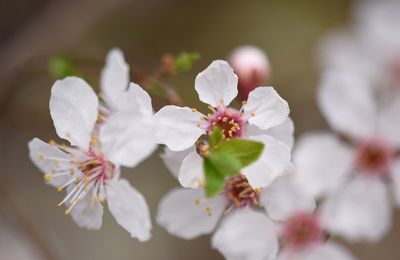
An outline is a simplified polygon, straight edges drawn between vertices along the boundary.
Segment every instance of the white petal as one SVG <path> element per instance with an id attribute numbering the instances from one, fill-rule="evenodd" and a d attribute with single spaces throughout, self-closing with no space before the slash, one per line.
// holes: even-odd
<path id="1" fill-rule="evenodd" d="M 386 140 L 391 144 L 397 148 L 400 147 L 400 122 L 399 118 L 400 106 L 400 95 L 393 97 L 390 103 L 385 106 L 382 110 L 380 115 L 379 130 L 379 135 Z"/>
<path id="2" fill-rule="evenodd" d="M 230 214 L 224 219 L 212 238 L 212 246 L 217 249 L 228 259 L 255 260 L 259 259 L 260 260 L 275 259 L 278 251 L 278 240 L 273 223 L 264 214 L 249 209 L 245 210 L 239 210 Z"/>
<path id="3" fill-rule="evenodd" d="M 355 260 L 355 258 L 351 255 L 349 251 L 343 247 L 333 242 L 330 241 L 323 244 L 318 244 L 302 249 L 298 249 L 298 250 L 290 248 L 284 248 L 280 254 L 277 260 Z"/>
<path id="4" fill-rule="evenodd" d="M 106 64 L 102 71 L 100 81 L 101 90 L 106 103 L 114 109 L 118 109 L 122 93 L 127 89 L 129 81 L 129 65 L 125 61 L 122 51 L 119 49 L 115 48 L 110 50 L 107 56 L 106 60 Z"/>
<path id="5" fill-rule="evenodd" d="M 81 227 L 89 229 L 96 230 L 100 229 L 101 225 L 102 225 L 103 207 L 97 200 L 91 200 L 91 193 L 91 192 L 87 195 L 72 208 L 71 212 L 71 216 L 74 221 Z M 70 192 L 72 186 L 67 188 Z"/>
<path id="6" fill-rule="evenodd" d="M 166 145 L 173 151 L 181 151 L 186 149 L 193 145 L 201 135 L 205 133 L 205 131 L 196 125 L 200 123 L 200 118 L 204 116 L 197 111 L 193 112 L 191 108 L 185 107 L 179 107 L 170 105 L 164 107 L 158 111 L 155 115 L 156 122 L 159 132 L 159 142 Z"/>
<path id="7" fill-rule="evenodd" d="M 148 206 L 143 196 L 134 188 L 130 185 L 128 181 L 123 179 L 117 180 L 114 179 L 108 182 L 106 188 L 107 203 L 110 211 L 118 223 L 131 234 L 131 236 L 136 238 L 140 241 L 146 241 L 150 239 L 151 235 L 151 220 Z"/>
<path id="8" fill-rule="evenodd" d="M 204 179 L 203 160 L 197 153 L 196 151 L 192 151 L 182 162 L 182 163 L 179 174 L 179 181 L 182 186 L 186 188 L 197 188 L 201 187 L 204 183 Z"/>
<path id="9" fill-rule="evenodd" d="M 188 154 L 194 151 L 194 146 L 182 151 L 176 151 L 178 152 L 171 151 L 168 147 L 164 147 L 164 151 L 161 155 L 161 157 L 164 163 L 173 176 L 178 179 L 180 170 L 182 163 L 182 162 L 186 157 Z"/>
<path id="10" fill-rule="evenodd" d="M 201 235 L 211 233 L 214 229 L 221 217 L 227 205 L 226 198 L 222 196 L 218 196 L 210 199 L 205 198 L 205 195 L 203 189 L 174 189 L 163 197 L 159 205 L 156 220 L 162 226 L 167 229 L 168 232 L 176 236 L 186 239 L 192 239 Z"/>
<path id="11" fill-rule="evenodd" d="M 322 133 L 306 134 L 299 139 L 298 143 L 294 150 L 293 160 L 296 167 L 296 181 L 300 187 L 302 187 L 305 192 L 317 198 L 321 196 L 326 195 L 332 192 L 340 186 L 350 174 L 353 165 L 354 157 L 352 150 L 344 145 L 333 135 Z"/>
<path id="12" fill-rule="evenodd" d="M 92 131 L 96 122 L 98 114 L 98 98 L 90 86 L 82 79 L 75 77 L 68 77 L 64 79 L 56 81 L 52 87 L 50 101 L 50 113 L 54 123 L 58 136 L 69 141 L 71 145 L 75 145 L 86 151 L 88 150 Z"/>
<path id="13" fill-rule="evenodd" d="M 372 88 L 366 80 L 366 79 L 360 76 L 344 72 L 330 71 L 324 75 L 318 94 L 318 101 L 321 110 L 331 127 L 356 139 L 371 137 L 374 133 L 377 121 L 376 108 L 372 92 Z"/>
<path id="14" fill-rule="evenodd" d="M 136 114 L 131 110 L 122 112 L 118 112 L 111 115 L 100 129 L 100 134 L 99 136 L 103 151 L 107 158 L 115 164 L 129 167 L 133 167 L 151 155 L 157 147 L 156 143 L 155 132 L 154 133 L 155 126 L 153 118 L 149 117 L 144 117 L 140 115 Z"/>
<path id="15" fill-rule="evenodd" d="M 275 91 L 273 87 L 258 87 L 249 93 L 247 103 L 244 107 L 244 111 L 248 114 L 255 113 L 248 120 L 249 123 L 258 127 L 265 130 L 282 124 L 287 120 L 290 110 L 287 102 L 279 96 L 279 94 Z"/>
<path id="16" fill-rule="evenodd" d="M 242 173 L 246 176 L 250 184 L 254 188 L 265 187 L 271 183 L 275 178 L 281 174 L 287 169 L 291 167 L 290 158 L 291 160 L 291 155 L 290 148 L 283 143 L 278 141 L 271 137 L 266 135 L 261 135 L 259 136 L 250 136 L 248 139 L 258 141 L 264 143 L 264 150 L 262 154 L 258 160 L 252 164 L 243 169 L 242 168 Z"/>
<path id="17" fill-rule="evenodd" d="M 129 88 L 121 94 L 116 105 L 116 109 L 120 111 L 132 110 L 135 113 L 139 113 L 145 116 L 149 116 L 153 115 L 153 110 L 152 105 L 151 98 L 147 92 L 142 88 L 138 85 L 134 83 L 130 83 Z"/>
<path id="18" fill-rule="evenodd" d="M 29 151 L 29 156 L 32 161 L 43 173 L 48 174 L 58 173 L 61 171 L 69 171 L 73 165 L 72 166 L 70 162 L 73 156 L 62 151 L 55 146 L 46 143 L 37 138 L 35 138 L 28 143 Z M 66 183 L 70 178 L 70 173 L 66 174 L 68 175 L 51 178 L 48 183 L 55 187 L 59 187 Z"/>
<path id="19" fill-rule="evenodd" d="M 351 241 L 358 241 L 362 240 L 370 242 L 377 242 L 386 234 L 391 224 L 391 215 L 392 211 L 389 203 L 389 199 L 385 185 L 379 178 L 362 175 L 356 177 L 341 190 L 329 197 L 322 206 L 321 211 L 321 216 L 322 222 L 326 225 L 327 229 L 334 234 L 338 234 Z"/>
<path id="20" fill-rule="evenodd" d="M 277 126 L 270 128 L 266 130 L 263 130 L 253 125 L 248 125 L 246 131 L 247 135 L 253 135 L 251 136 L 260 135 L 264 135 L 262 134 L 268 135 L 284 143 L 291 149 L 293 148 L 294 140 L 294 124 L 291 118 L 289 117 L 285 122 Z"/>
<path id="21" fill-rule="evenodd" d="M 394 161 L 391 172 L 390 176 L 392 183 L 392 187 L 394 195 L 395 202 L 398 208 L 399 206 L 400 208 L 400 159 L 398 159 Z"/>
<path id="22" fill-rule="evenodd" d="M 284 221 L 294 214 L 298 212 L 302 212 L 309 213 L 313 212 L 316 206 L 314 199 L 311 196 L 307 195 L 298 189 L 300 188 L 295 185 L 292 174 L 286 174 L 277 178 L 267 187 L 263 189 L 260 195 L 260 201 L 261 205 L 265 208 L 269 216 L 274 220 L 280 221 Z"/>
<path id="23" fill-rule="evenodd" d="M 237 86 L 238 82 L 238 78 L 236 74 L 234 74 L 233 70 L 227 62 L 220 60 L 216 60 L 211 63 L 206 69 L 197 75 L 195 82 L 195 88 L 198 94 L 201 101 L 214 107 L 216 107 L 219 105 L 223 105 L 227 106 L 236 97 L 238 93 Z"/>

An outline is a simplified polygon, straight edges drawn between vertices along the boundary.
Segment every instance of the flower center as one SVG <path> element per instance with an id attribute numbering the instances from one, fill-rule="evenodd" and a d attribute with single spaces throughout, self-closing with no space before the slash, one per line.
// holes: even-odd
<path id="1" fill-rule="evenodd" d="M 115 168 L 115 166 L 110 162 L 106 160 L 102 154 L 97 154 L 92 150 L 91 150 L 87 153 L 88 157 L 88 158 L 80 163 L 77 168 L 84 174 L 86 178 L 92 179 L 92 178 L 97 181 L 110 179 L 114 176 L 113 175 Z"/>
<path id="2" fill-rule="evenodd" d="M 220 128 L 226 138 L 232 138 L 239 137 L 243 136 L 245 129 L 244 130 L 245 121 L 241 112 L 235 109 L 231 108 L 221 108 L 214 111 L 214 113 L 208 115 L 208 121 L 207 130 L 208 132 L 212 131 L 213 127 L 216 126 Z"/>
<path id="3" fill-rule="evenodd" d="M 232 204 L 238 208 L 242 208 L 248 206 L 259 206 L 259 194 L 260 192 L 257 188 L 256 190 L 251 187 L 247 179 L 244 175 L 240 175 L 231 177 L 227 180 L 226 187 L 226 195 L 228 199 Z"/>
<path id="4" fill-rule="evenodd" d="M 286 223 L 284 224 L 282 236 L 284 242 L 291 246 L 298 248 L 299 247 L 303 247 L 316 242 L 322 240 L 324 236 L 324 233 L 315 214 L 299 213 L 288 219 Z"/>
<path id="5" fill-rule="evenodd" d="M 358 151 L 356 159 L 357 166 L 368 173 L 373 174 L 385 174 L 391 165 L 394 154 L 392 150 L 389 146 L 382 142 L 378 142 L 374 140 L 375 141 L 370 141 L 363 143 L 358 147 Z"/>

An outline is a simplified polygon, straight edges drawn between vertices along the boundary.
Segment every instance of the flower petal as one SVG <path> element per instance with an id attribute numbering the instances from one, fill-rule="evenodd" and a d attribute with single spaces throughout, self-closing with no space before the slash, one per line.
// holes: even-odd
<path id="1" fill-rule="evenodd" d="M 176 236 L 186 239 L 192 239 L 201 235 L 211 233 L 222 216 L 227 204 L 225 197 L 219 196 L 209 199 L 205 198 L 205 195 L 203 189 L 174 189 L 164 196 L 160 202 L 156 219 L 160 225 L 167 229 L 168 232 Z"/>
<path id="2" fill-rule="evenodd" d="M 257 161 L 243 169 L 242 168 L 242 173 L 246 176 L 250 184 L 254 188 L 259 188 L 265 187 L 271 183 L 275 178 L 281 174 L 287 169 L 291 167 L 290 158 L 291 160 L 291 152 L 288 146 L 283 143 L 278 141 L 271 137 L 266 135 L 262 135 L 258 136 L 250 136 L 248 139 L 262 142 L 265 145 L 263 153 Z"/>
<path id="3" fill-rule="evenodd" d="M 201 101 L 214 107 L 216 107 L 219 105 L 229 105 L 232 100 L 236 97 L 238 93 L 237 86 L 238 82 L 238 78 L 229 64 L 225 61 L 220 60 L 216 60 L 211 63 L 206 69 L 197 75 L 195 82 L 195 88 L 198 94 Z"/>
<path id="4" fill-rule="evenodd" d="M 90 86 L 82 79 L 75 77 L 68 77 L 64 79 L 56 81 L 52 87 L 50 101 L 50 113 L 54 123 L 58 136 L 69 141 L 71 145 L 75 145 L 85 151 L 88 150 L 91 137 L 91 133 L 95 125 L 98 114 L 98 98 Z"/>
<path id="5" fill-rule="evenodd" d="M 294 214 L 298 212 L 302 212 L 309 213 L 313 212 L 316 206 L 314 199 L 300 191 L 294 182 L 292 174 L 286 174 L 275 179 L 267 188 L 263 189 L 260 195 L 260 201 L 261 205 L 265 208 L 269 216 L 274 220 L 281 221 L 285 221 Z"/>
<path id="6" fill-rule="evenodd" d="M 320 259 L 327 260 L 355 260 L 348 250 L 338 244 L 330 241 L 323 244 L 318 244 L 304 248 L 304 249 L 297 250 L 290 248 L 284 248 L 279 255 L 278 260 L 322 260 Z"/>
<path id="7" fill-rule="evenodd" d="M 194 146 L 191 147 L 185 150 L 176 152 L 172 151 L 167 147 L 164 147 L 164 151 L 161 155 L 161 157 L 164 163 L 173 176 L 178 179 L 181 166 L 183 161 L 189 154 L 190 153 L 194 151 Z"/>
<path id="8" fill-rule="evenodd" d="M 159 142 L 168 146 L 169 149 L 173 151 L 181 151 L 186 149 L 195 144 L 196 140 L 206 131 L 196 125 L 200 123 L 200 118 L 204 116 L 202 114 L 187 107 L 179 107 L 170 105 L 162 108 L 155 114 L 155 118 L 157 126 L 159 130 Z"/>
<path id="9" fill-rule="evenodd" d="M 340 235 L 353 242 L 362 240 L 370 242 L 377 242 L 384 236 L 389 229 L 391 224 L 391 216 L 392 210 L 389 201 L 389 197 L 385 185 L 379 178 L 365 175 L 361 175 L 356 177 L 341 190 L 329 197 L 322 206 L 321 211 L 321 219 L 331 233 Z"/>
<path id="10" fill-rule="evenodd" d="M 273 223 L 264 214 L 248 209 L 246 210 L 239 210 L 230 214 L 222 221 L 212 238 L 212 246 L 217 249 L 228 259 L 255 260 L 257 259 L 262 260 L 275 259 L 278 251 L 278 240 Z"/>
<path id="11" fill-rule="evenodd" d="M 122 179 L 118 180 L 115 179 L 108 182 L 106 188 L 107 203 L 110 211 L 118 223 L 131 234 L 131 236 L 136 238 L 140 241 L 146 241 L 150 239 L 151 235 L 150 231 L 152 226 L 151 223 L 150 215 L 148 206 L 143 196 L 135 189 L 131 186 L 127 180 Z"/>
<path id="12" fill-rule="evenodd" d="M 96 200 L 92 200 L 90 195 L 86 195 L 83 199 L 78 202 L 71 210 L 71 217 L 80 227 L 92 230 L 99 230 L 102 224 L 103 210 L 103 206 Z M 74 185 L 68 186 L 68 192 L 70 192 L 73 186 Z"/>
<path id="13" fill-rule="evenodd" d="M 35 138 L 28 143 L 29 151 L 29 156 L 32 161 L 43 173 L 48 174 L 47 176 L 52 177 L 49 175 L 55 174 L 62 172 L 68 171 L 68 174 L 52 178 L 49 178 L 47 183 L 55 187 L 59 187 L 66 183 L 70 178 L 69 170 L 72 168 L 77 171 L 78 171 L 74 165 L 70 163 L 73 156 L 62 151 L 54 145 L 50 145 L 44 142 L 37 138 Z"/>
<path id="14" fill-rule="evenodd" d="M 400 107 L 400 95 L 393 97 L 393 98 L 382 110 L 380 115 L 379 130 L 379 135 L 386 140 L 396 148 L 400 148 L 400 120 L 398 119 L 399 115 Z"/>
<path id="15" fill-rule="evenodd" d="M 315 133 L 302 136 L 299 140 L 293 156 L 296 167 L 296 181 L 299 187 L 302 187 L 303 191 L 317 198 L 331 193 L 341 185 L 350 174 L 353 165 L 354 157 L 353 151 L 342 143 L 333 135 L 322 133 Z"/>
<path id="16" fill-rule="evenodd" d="M 130 110 L 134 111 L 134 113 L 139 113 L 145 116 L 153 116 L 153 110 L 152 105 L 151 98 L 147 92 L 142 88 L 138 85 L 134 83 L 130 83 L 128 89 L 122 93 L 118 99 L 118 102 L 116 106 L 119 111 L 123 111 Z"/>
<path id="17" fill-rule="evenodd" d="M 344 72 L 330 71 L 324 75 L 318 94 L 318 101 L 321 110 L 331 127 L 358 140 L 362 138 L 370 137 L 374 134 L 377 117 L 375 104 L 372 92 L 372 88 L 367 81 L 363 77 Z"/>
<path id="18" fill-rule="evenodd" d="M 247 135 L 253 135 L 251 136 L 260 135 L 264 135 L 262 134 L 268 135 L 284 143 L 291 149 L 293 148 L 294 140 L 294 124 L 291 118 L 289 117 L 285 122 L 277 126 L 270 128 L 266 130 L 263 130 L 253 125 L 248 125 L 246 131 Z"/>
<path id="19" fill-rule="evenodd" d="M 392 187 L 394 194 L 394 199 L 397 206 L 398 207 L 400 207 L 400 159 L 398 159 L 394 161 L 390 175 L 390 176 L 392 183 Z"/>
<path id="20" fill-rule="evenodd" d="M 107 118 L 106 122 L 101 126 L 99 136 L 103 151 L 107 158 L 115 164 L 129 167 L 133 167 L 151 155 L 157 147 L 154 129 L 154 120 L 150 117 L 144 117 L 135 113 L 134 111 L 130 110 L 127 111 L 114 113 L 114 114 Z"/>
<path id="21" fill-rule="evenodd" d="M 202 186 L 204 182 L 204 178 L 203 159 L 198 155 L 196 151 L 194 151 L 187 155 L 186 157 L 182 162 L 182 163 L 179 174 L 179 181 L 182 186 L 186 188 L 198 188 Z"/>
<path id="22" fill-rule="evenodd" d="M 120 105 L 120 101 L 122 93 L 127 89 L 129 82 L 129 65 L 125 61 L 124 56 L 121 50 L 117 48 L 112 48 L 109 52 L 106 59 L 106 64 L 102 71 L 100 80 L 100 84 L 103 97 L 108 105 L 112 108 L 117 110 Z"/>
<path id="23" fill-rule="evenodd" d="M 246 106 L 244 104 L 244 110 L 246 114 L 252 115 L 248 120 L 249 123 L 258 127 L 265 130 L 282 124 L 287 120 L 290 110 L 287 102 L 279 96 L 279 94 L 275 91 L 273 87 L 258 87 L 249 93 L 249 95 Z"/>

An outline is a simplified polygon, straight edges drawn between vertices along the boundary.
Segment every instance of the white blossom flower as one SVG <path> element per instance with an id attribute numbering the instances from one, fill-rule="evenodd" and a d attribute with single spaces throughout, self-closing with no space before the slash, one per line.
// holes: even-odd
<path id="1" fill-rule="evenodd" d="M 238 89 L 240 97 L 244 99 L 247 99 L 249 92 L 264 83 L 265 83 L 266 79 L 270 77 L 271 70 L 268 58 L 264 51 L 254 46 L 249 45 L 245 45 L 237 48 L 230 54 L 228 60 L 235 72 L 238 76 Z"/>
<path id="2" fill-rule="evenodd" d="M 50 111 L 58 136 L 68 141 L 73 146 L 59 145 L 52 141 L 48 144 L 36 138 L 29 142 L 30 158 L 40 170 L 45 173 L 45 180 L 60 191 L 66 189 L 67 194 L 58 206 L 66 205 L 66 214 L 71 214 L 72 218 L 79 226 L 91 229 L 100 229 L 102 222 L 103 208 L 102 203 L 106 201 L 110 211 L 118 223 L 132 235 L 142 241 L 150 239 L 151 222 L 148 207 L 143 196 L 125 180 L 120 178 L 120 165 L 130 167 L 134 166 L 151 154 L 156 147 L 154 135 L 151 103 L 150 98 L 145 91 L 133 83 L 128 88 L 127 73 L 121 52 L 113 49 L 108 56 L 106 66 L 102 74 L 102 89 L 104 93 L 104 104 L 100 106 L 97 96 L 88 84 L 81 79 L 74 77 L 68 77 L 62 80 L 56 81 L 52 88 L 50 102 Z M 128 122 L 122 122 L 121 117 L 126 120 L 126 113 L 131 113 Z M 128 137 L 132 144 L 123 143 Z"/>
<path id="3" fill-rule="evenodd" d="M 191 151 L 184 159 L 180 167 L 179 180 L 184 187 L 196 188 L 202 185 L 203 181 L 202 159 L 195 150 L 194 146 L 199 137 L 210 132 L 214 126 L 218 126 L 223 132 L 225 138 L 245 138 L 259 141 L 264 143 L 266 148 L 258 161 L 241 170 L 253 188 L 264 187 L 270 184 L 272 180 L 290 166 L 290 148 L 284 143 L 270 136 L 278 133 L 279 138 L 285 139 L 288 144 L 292 143 L 293 125 L 288 116 L 289 112 L 288 104 L 276 92 L 272 87 L 259 87 L 249 93 L 249 97 L 240 110 L 228 106 L 237 94 L 237 77 L 230 66 L 224 61 L 214 61 L 210 66 L 196 77 L 195 88 L 201 101 L 208 104 L 211 112 L 206 116 L 194 109 L 169 105 L 164 107 L 154 115 L 160 132 L 159 142 L 166 145 L 172 151 Z"/>
<path id="4" fill-rule="evenodd" d="M 278 237 L 284 241 L 285 247 L 278 259 L 309 259 L 326 259 L 343 260 L 352 259 L 342 248 L 332 242 L 325 243 L 325 236 L 316 214 L 312 214 L 315 208 L 315 202 L 311 197 L 304 194 L 296 187 L 290 174 L 286 174 L 275 179 L 267 188 L 253 190 L 247 181 L 245 176 L 241 175 L 229 178 L 226 183 L 225 191 L 220 195 L 210 199 L 206 198 L 202 189 L 190 189 L 180 188 L 172 190 L 164 197 L 160 203 L 156 219 L 158 223 L 164 227 L 172 234 L 185 239 L 192 239 L 198 236 L 215 232 L 212 237 L 212 246 L 217 249 L 228 259 L 276 259 L 279 249 Z M 300 258 L 290 258 L 293 253 Z M 322 255 L 327 258 L 317 258 Z"/>
<path id="5" fill-rule="evenodd" d="M 375 242 L 382 238 L 389 229 L 392 216 L 391 197 L 389 193 L 393 189 L 394 204 L 400 206 L 400 160 L 398 153 L 400 146 L 400 127 L 398 116 L 400 109 L 400 96 L 394 96 L 388 103 L 379 103 L 374 97 L 374 90 L 365 79 L 351 74 L 340 73 L 336 71 L 325 75 L 322 85 L 318 94 L 319 105 L 323 114 L 331 127 L 347 139 L 343 140 L 333 134 L 325 133 L 309 134 L 302 138 L 294 152 L 294 162 L 298 170 L 297 181 L 304 191 L 318 198 L 325 198 L 321 211 L 321 217 L 328 230 L 335 234 L 339 234 L 352 241 L 361 240 Z"/>

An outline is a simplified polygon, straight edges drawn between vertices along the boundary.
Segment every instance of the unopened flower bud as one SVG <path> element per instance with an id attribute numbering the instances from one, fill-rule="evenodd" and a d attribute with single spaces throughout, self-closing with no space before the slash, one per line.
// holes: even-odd
<path id="1" fill-rule="evenodd" d="M 241 46 L 233 51 L 230 56 L 228 60 L 237 75 L 239 80 L 238 84 L 238 88 L 239 94 L 242 99 L 247 99 L 248 95 L 252 90 L 261 85 L 269 78 L 270 74 L 270 65 L 267 57 L 265 53 L 261 49 L 254 46 Z"/>
<path id="2" fill-rule="evenodd" d="M 175 71 L 174 64 L 175 60 L 173 56 L 172 55 L 167 53 L 168 54 L 164 54 L 161 60 L 160 69 L 160 73 L 164 75 L 170 75 L 174 73 Z"/>

